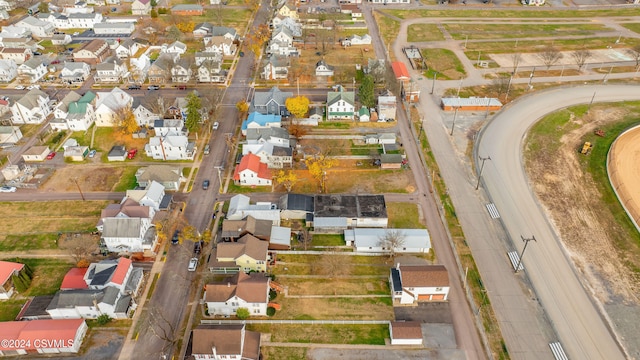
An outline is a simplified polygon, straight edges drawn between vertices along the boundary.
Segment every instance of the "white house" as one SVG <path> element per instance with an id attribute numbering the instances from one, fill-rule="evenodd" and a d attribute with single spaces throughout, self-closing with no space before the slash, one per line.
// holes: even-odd
<path id="1" fill-rule="evenodd" d="M 243 155 L 253 154 L 259 157 L 261 163 L 266 163 L 268 168 L 276 168 L 280 169 L 286 166 L 292 166 L 293 157 L 292 154 L 293 151 L 290 147 L 278 146 L 268 142 L 257 144 L 245 144 L 242 149 Z"/>
<path id="2" fill-rule="evenodd" d="M 174 65 L 171 69 L 171 74 L 172 82 L 177 83 L 184 83 L 189 82 L 192 75 L 191 64 L 186 58 L 182 58 L 177 62 Z"/>
<path id="3" fill-rule="evenodd" d="M 103 127 L 114 126 L 116 121 L 115 117 L 117 111 L 123 108 L 130 108 L 133 102 L 133 97 L 123 90 L 117 87 L 108 92 L 97 92 L 96 95 L 95 107 L 96 121 L 96 126 Z"/>
<path id="4" fill-rule="evenodd" d="M 32 50 L 28 48 L 18 47 L 5 47 L 0 49 L 0 58 L 4 60 L 13 60 L 18 65 L 22 64 L 28 60 L 33 56 Z M 8 39 L 3 39 L 2 39 L 4 43 Z"/>
<path id="5" fill-rule="evenodd" d="M 182 174 L 182 169 L 180 166 L 162 165 L 151 165 L 147 167 L 141 167 L 136 171 L 135 175 L 138 186 L 147 188 L 153 181 L 160 183 L 167 190 L 172 190 L 174 191 L 179 189 L 181 183 L 186 181 L 186 179 Z"/>
<path id="6" fill-rule="evenodd" d="M 443 265 L 398 265 L 391 269 L 390 278 L 390 282 L 393 301 L 402 305 L 413 304 L 417 302 L 434 301 L 447 301 L 450 287 L 448 273 L 446 269 Z"/>
<path id="7" fill-rule="evenodd" d="M 134 39 L 128 39 L 119 43 L 115 50 L 117 57 L 123 59 L 135 56 L 140 49 L 140 43 Z"/>
<path id="8" fill-rule="evenodd" d="M 15 61 L 11 59 L 9 60 L 0 59 L 0 82 L 10 82 L 17 77 L 18 72 L 17 71 L 18 67 Z"/>
<path id="9" fill-rule="evenodd" d="M 96 74 L 94 77 L 95 83 L 118 83 L 123 81 L 129 75 L 128 70 L 126 65 L 120 58 L 115 56 L 111 56 L 95 66 L 96 70 Z"/>
<path id="10" fill-rule="evenodd" d="M 11 106 L 12 120 L 14 124 L 39 124 L 43 122 L 51 112 L 51 109 L 49 105 L 49 96 L 45 93 L 37 89 L 31 90 Z"/>
<path id="11" fill-rule="evenodd" d="M 166 136 L 170 134 L 181 134 L 187 136 L 189 131 L 185 128 L 184 119 L 158 119 L 154 121 L 153 125 L 156 136 Z"/>
<path id="12" fill-rule="evenodd" d="M 30 31 L 32 36 L 39 38 L 47 38 L 53 36 L 54 31 L 55 29 L 54 25 L 48 22 L 40 20 L 32 16 L 27 16 L 27 17 L 15 23 L 16 26 L 24 27 Z"/>
<path id="13" fill-rule="evenodd" d="M 237 50 L 237 46 L 234 40 L 222 35 L 219 36 L 206 36 L 204 39 L 205 51 L 208 52 L 221 54 L 225 56 L 234 56 Z"/>
<path id="14" fill-rule="evenodd" d="M 325 59 L 322 59 L 316 63 L 315 70 L 315 75 L 318 76 L 333 76 L 334 74 L 334 67 L 330 65 L 327 64 L 324 60 Z"/>
<path id="15" fill-rule="evenodd" d="M 246 186 L 270 186 L 272 183 L 272 174 L 267 164 L 260 161 L 260 157 L 250 153 L 244 156 L 243 156 L 240 162 L 236 167 L 233 178 L 237 185 Z"/>
<path id="16" fill-rule="evenodd" d="M 274 127 L 281 127 L 281 121 L 282 117 L 279 115 L 267 114 L 269 115 L 262 114 L 256 111 L 249 114 L 248 118 L 243 121 L 241 127 L 241 133 L 246 136 L 248 129 L 254 129 Z"/>
<path id="17" fill-rule="evenodd" d="M 127 35 L 132 34 L 135 30 L 135 24 L 132 20 L 132 22 L 107 22 L 95 23 L 93 29 L 96 35 Z"/>
<path id="18" fill-rule="evenodd" d="M 95 98 L 95 94 L 88 90 L 81 98 L 76 101 L 72 102 L 68 105 L 68 113 L 66 117 L 66 122 L 69 130 L 76 131 L 86 131 L 91 127 L 96 120 L 96 116 L 94 110 L 93 101 Z"/>
<path id="19" fill-rule="evenodd" d="M 152 180 L 146 187 L 145 189 L 141 189 L 127 190 L 125 197 L 129 198 L 134 200 L 143 206 L 148 206 L 152 208 L 156 211 L 160 210 L 162 206 L 162 202 L 165 196 L 165 187 L 160 183 L 154 180 Z"/>
<path id="20" fill-rule="evenodd" d="M 247 331 L 244 324 L 237 325 L 199 325 L 192 331 L 192 349 L 191 353 L 195 360 L 258 360 L 261 358 L 260 353 L 260 340 L 261 336 L 259 332 Z"/>
<path id="21" fill-rule="evenodd" d="M 266 316 L 267 306 L 269 299 L 269 286 L 270 278 L 261 273 L 254 273 L 246 274 L 241 271 L 232 277 L 224 281 L 217 283 L 209 284 L 205 285 L 204 302 L 206 303 L 209 315 L 214 316 L 218 315 L 227 316 L 235 315 L 238 308 L 247 308 L 252 316 Z"/>
<path id="22" fill-rule="evenodd" d="M 149 139 L 149 143 L 145 145 L 145 151 L 147 155 L 157 160 L 193 160 L 197 150 L 194 142 L 190 142 L 186 135 L 170 133 L 164 136 L 154 136 Z"/>
<path id="23" fill-rule="evenodd" d="M 117 288 L 110 286 L 100 290 L 84 289 L 77 289 L 61 291 L 57 292 L 47 307 L 46 311 L 52 319 L 97 319 L 100 315 L 105 314 L 114 319 L 123 318 L 127 318 L 128 313 L 131 303 L 131 297 L 127 295 L 122 297 Z"/>
<path id="24" fill-rule="evenodd" d="M 356 252 L 372 252 L 381 253 L 390 252 L 389 243 L 385 242 L 385 239 L 398 237 L 398 242 L 393 252 L 400 253 L 429 253 L 431 246 L 429 232 L 425 229 L 408 229 L 376 228 L 359 228 L 349 229 L 344 231 L 345 241 L 348 246 L 353 246 Z"/>
<path id="25" fill-rule="evenodd" d="M 154 208 L 147 206 L 143 206 L 131 199 L 126 198 L 121 204 L 115 204 L 109 205 L 102 212 L 97 228 L 101 233 L 101 240 L 110 252 L 140 252 L 153 249 L 157 238 L 155 228 L 151 221 L 155 213 Z"/>
<path id="26" fill-rule="evenodd" d="M 2 327 L 3 335 L 8 339 L 15 339 L 16 341 L 10 342 L 0 350 L 0 355 L 23 355 L 36 353 L 41 354 L 45 354 L 78 353 L 88 329 L 88 327 L 83 319 L 39 319 L 28 321 L 12 321 L 2 322 Z"/>
<path id="27" fill-rule="evenodd" d="M 370 45 L 372 42 L 371 36 L 367 34 L 361 36 L 357 35 L 353 35 L 346 38 L 342 40 L 342 46 L 346 46 L 365 45 Z"/>
<path id="28" fill-rule="evenodd" d="M 154 106 L 153 102 L 157 100 L 147 97 L 144 98 L 135 98 L 132 105 L 133 113 L 139 126 L 143 126 L 152 127 L 155 121 L 161 119 L 161 114 L 156 113 L 154 110 Z"/>
<path id="29" fill-rule="evenodd" d="M 267 54 L 272 54 L 284 56 L 298 56 L 300 53 L 299 49 L 294 46 L 292 42 L 281 41 L 272 39 L 269 43 L 267 49 Z"/>
<path id="30" fill-rule="evenodd" d="M 67 34 L 54 34 L 52 38 L 51 39 L 52 45 L 64 45 L 68 44 L 72 42 L 72 38 L 71 35 Z"/>
<path id="31" fill-rule="evenodd" d="M 147 74 L 150 68 L 151 64 L 149 57 L 144 54 L 137 58 L 133 58 L 133 57 L 129 59 L 130 67 L 130 71 L 131 77 L 134 82 L 140 83 L 144 83 L 147 78 Z"/>
<path id="32" fill-rule="evenodd" d="M 340 91 L 330 92 L 327 95 L 327 120 L 354 120 L 355 106 L 355 92 L 343 91 L 341 87 Z"/>
<path id="33" fill-rule="evenodd" d="M 91 67 L 88 63 L 82 62 L 65 62 L 63 67 L 60 73 L 60 77 L 64 83 L 73 84 L 82 83 L 88 79 L 91 72 Z"/>
<path id="34" fill-rule="evenodd" d="M 195 55 L 195 64 L 196 66 L 200 66 L 202 64 L 206 61 L 211 61 L 220 63 L 223 59 L 223 57 L 221 53 L 213 52 L 196 52 Z"/>
<path id="35" fill-rule="evenodd" d="M 149 15 L 151 10 L 151 0 L 134 0 L 131 6 L 132 15 L 141 15 L 139 16 Z"/>
<path id="36" fill-rule="evenodd" d="M 283 56 L 271 55 L 264 61 L 264 65 L 260 74 L 261 78 L 267 80 L 282 80 L 288 78 L 289 62 L 287 58 Z"/>
<path id="37" fill-rule="evenodd" d="M 270 143 L 277 146 L 289 147 L 291 144 L 290 139 L 290 135 L 287 129 L 276 127 L 269 127 L 265 128 L 253 128 L 247 129 L 246 138 L 247 144 L 259 144 Z"/>
<path id="38" fill-rule="evenodd" d="M 122 295 L 129 294 L 137 295 L 139 290 L 142 278 L 142 268 L 134 268 L 132 260 L 124 257 L 116 259 L 108 259 L 95 263 L 91 263 L 83 277 L 88 289 L 100 290 L 111 286 L 117 288 Z"/>
<path id="39" fill-rule="evenodd" d="M 161 52 L 166 53 L 177 55 L 182 55 L 186 52 L 187 48 L 187 45 L 179 41 L 175 41 L 175 42 L 169 45 L 163 45 L 161 51 Z"/>
<path id="40" fill-rule="evenodd" d="M 18 78 L 23 82 L 36 83 L 48 72 L 41 58 L 35 58 L 35 57 L 28 60 L 22 64 L 17 68 Z"/>
<path id="41" fill-rule="evenodd" d="M 380 120 L 395 120 L 396 118 L 397 101 L 395 96 L 390 93 L 378 97 L 378 116 Z"/>
<path id="42" fill-rule="evenodd" d="M 221 61 L 207 60 L 199 64 L 197 76 L 198 82 L 207 83 L 220 83 L 226 81 L 226 71 L 223 71 L 221 67 Z"/>
<path id="43" fill-rule="evenodd" d="M 249 216 L 251 216 L 258 220 L 270 220 L 274 226 L 280 226 L 280 211 L 278 208 L 277 204 L 269 202 L 258 202 L 255 204 L 251 204 L 248 196 L 241 194 L 239 194 L 232 197 L 229 202 L 229 207 L 226 218 L 229 220 L 242 220 Z"/>
<path id="44" fill-rule="evenodd" d="M 14 262 L 0 261 L 0 300 L 5 300 L 10 299 L 14 292 L 14 285 L 12 281 L 12 277 L 19 274 L 24 268 L 24 264 Z"/>

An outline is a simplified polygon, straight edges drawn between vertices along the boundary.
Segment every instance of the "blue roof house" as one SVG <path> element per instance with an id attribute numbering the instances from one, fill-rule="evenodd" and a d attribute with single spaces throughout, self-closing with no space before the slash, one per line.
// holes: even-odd
<path id="1" fill-rule="evenodd" d="M 248 135 L 247 134 L 247 129 L 252 128 L 254 129 L 275 127 L 280 128 L 281 126 L 281 116 L 272 114 L 266 115 L 260 113 L 255 111 L 248 115 L 247 119 L 243 121 L 241 129 L 244 136 Z"/>

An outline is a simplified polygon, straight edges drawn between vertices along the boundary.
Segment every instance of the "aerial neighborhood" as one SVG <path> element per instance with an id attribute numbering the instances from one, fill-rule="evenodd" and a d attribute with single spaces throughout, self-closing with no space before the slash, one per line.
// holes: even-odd
<path id="1" fill-rule="evenodd" d="M 640 68 L 640 9 L 633 1 L 573 2 L 458 0 L 432 2 L 421 0 L 200 0 L 0 0 L 0 236 L 0 357 L 111 359 L 495 359 L 625 359 L 640 351 L 634 319 L 640 319 L 637 278 L 640 250 L 634 153 L 640 151 L 638 72 Z"/>

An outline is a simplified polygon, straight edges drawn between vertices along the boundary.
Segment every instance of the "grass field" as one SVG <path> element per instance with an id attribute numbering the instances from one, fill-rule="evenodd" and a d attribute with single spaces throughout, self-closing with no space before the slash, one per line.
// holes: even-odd
<path id="1" fill-rule="evenodd" d="M 621 23 L 620 25 L 632 31 L 640 34 L 640 23 Z"/>
<path id="2" fill-rule="evenodd" d="M 400 26 L 399 22 L 391 18 L 377 12 L 373 13 L 379 28 L 379 32 L 383 39 L 385 46 L 389 47 L 397 37 L 399 32 Z M 390 57 L 391 55 L 393 61 L 395 56 L 393 52 L 390 52 Z"/>
<path id="3" fill-rule="evenodd" d="M 57 249 L 56 241 L 59 232 L 85 232 L 94 229 L 99 219 L 100 212 L 110 202 L 106 201 L 53 201 L 51 202 L 10 202 L 0 203 L 0 251 L 21 251 L 35 249 Z"/>
<path id="4" fill-rule="evenodd" d="M 429 70 L 423 73 L 427 78 L 433 78 L 435 71 L 438 74 L 437 79 L 446 80 L 458 80 L 466 77 L 466 72 L 462 64 L 455 54 L 451 50 L 445 49 L 422 49 L 421 51 L 422 55 L 425 60 Z"/>
<path id="5" fill-rule="evenodd" d="M 281 347 L 265 346 L 261 346 L 261 355 L 263 360 L 295 360 L 306 359 L 307 348 Z"/>
<path id="6" fill-rule="evenodd" d="M 387 208 L 387 213 L 389 220 L 389 228 L 417 228 L 424 229 L 425 225 L 421 222 L 417 204 L 407 203 L 398 203 L 390 202 L 386 204 Z"/>
<path id="7" fill-rule="evenodd" d="M 326 263 L 328 267 L 330 262 L 341 264 L 340 275 L 388 276 L 389 272 L 389 268 L 392 264 L 388 257 L 378 256 L 362 256 L 340 255 L 306 255 L 278 254 L 278 263 L 272 268 L 272 272 L 277 275 L 283 274 L 290 275 L 316 275 L 322 271 L 329 272 L 322 265 Z M 331 257 L 335 259 L 326 258 Z"/>
<path id="8" fill-rule="evenodd" d="M 26 299 L 11 299 L 7 300 L 2 300 L 0 303 L 0 321 L 4 322 L 5 321 L 14 321 L 16 317 L 19 313 L 22 307 L 26 303 Z"/>
<path id="9" fill-rule="evenodd" d="M 393 308 L 391 305 L 391 296 L 383 298 L 355 298 L 351 297 L 337 298 L 292 298 L 279 295 L 274 301 L 281 305 L 283 309 L 279 311 L 271 318 L 276 319 L 309 320 L 392 320 L 394 317 Z"/>
<path id="10" fill-rule="evenodd" d="M 640 16 L 640 9 L 636 8 L 625 8 L 601 10 L 582 9 L 578 10 L 563 10 L 547 8 L 536 9 L 537 11 L 532 11 L 525 7 L 521 7 L 517 10 L 507 10 L 489 9 L 485 10 L 456 8 L 451 10 L 435 10 L 431 9 L 417 10 L 413 9 L 409 11 L 405 10 L 385 10 L 382 12 L 404 19 L 439 17 L 472 18 L 503 18 L 516 19 L 520 18 L 529 19 L 538 19 L 543 20 L 551 18 L 584 18 L 605 17 L 620 16 L 625 17 Z"/>
<path id="11" fill-rule="evenodd" d="M 628 48 L 640 44 L 640 39 L 630 38 L 623 38 L 620 43 L 616 44 L 617 37 L 590 37 L 592 38 L 570 39 L 551 39 L 543 41 L 518 41 L 516 46 L 515 40 L 503 41 L 477 42 L 468 41 L 465 53 L 469 59 L 477 59 L 479 52 L 483 55 L 490 53 L 524 53 L 539 52 L 547 46 L 553 46 L 564 51 L 569 51 L 586 48 L 587 49 L 605 49 L 610 46 L 614 48 Z M 488 60 L 488 57 L 484 56 L 480 60 Z"/>
<path id="12" fill-rule="evenodd" d="M 269 324 L 247 324 L 248 330 L 258 331 L 271 334 L 271 341 L 276 342 L 320 343 L 321 344 L 359 344 L 384 345 L 384 339 L 389 337 L 388 329 L 388 325 L 287 325 L 277 324 L 273 325 Z"/>
<path id="13" fill-rule="evenodd" d="M 445 39 L 442 33 L 439 29 L 436 24 L 410 24 L 407 30 L 407 42 L 417 42 L 440 41 Z"/>
<path id="14" fill-rule="evenodd" d="M 314 234 L 312 238 L 311 246 L 344 246 L 345 242 L 342 235 L 332 234 Z"/>
<path id="15" fill-rule="evenodd" d="M 505 24 L 491 23 L 483 24 L 447 23 L 443 25 L 455 40 L 464 40 L 468 37 L 469 40 L 489 39 L 499 39 L 541 37 L 576 36 L 589 36 L 601 31 L 611 31 L 611 29 L 602 24 L 580 23 L 582 24 L 542 24 L 538 23 L 526 24 Z"/>
<path id="16" fill-rule="evenodd" d="M 389 294 L 389 287 L 387 278 L 373 279 L 318 279 L 288 278 L 281 278 L 277 282 L 289 287 L 289 295 L 385 295 Z"/>
<path id="17" fill-rule="evenodd" d="M 20 262 L 29 265 L 33 271 L 33 276 L 31 285 L 27 291 L 21 295 L 28 296 L 52 295 L 57 292 L 59 289 L 65 274 L 74 266 L 74 263 L 66 259 L 35 259 L 31 258 L 27 259 L 18 258 L 16 259 L 7 259 L 6 261 Z"/>

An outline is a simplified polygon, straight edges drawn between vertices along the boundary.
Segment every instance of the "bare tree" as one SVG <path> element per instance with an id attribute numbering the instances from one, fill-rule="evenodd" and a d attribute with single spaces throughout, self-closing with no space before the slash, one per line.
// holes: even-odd
<path id="1" fill-rule="evenodd" d="M 591 51 L 590 51 L 586 49 L 580 49 L 572 52 L 571 55 L 574 61 L 581 71 L 583 67 L 587 61 L 592 55 Z"/>
<path id="2" fill-rule="evenodd" d="M 518 67 L 522 59 L 522 55 L 519 53 L 515 53 L 511 55 L 511 57 L 513 68 L 514 69 L 513 72 L 514 76 L 517 73 Z"/>
<path id="3" fill-rule="evenodd" d="M 164 117 L 165 113 L 167 109 L 166 99 L 157 92 L 150 94 L 149 96 L 148 94 L 149 99 L 148 104 L 149 102 L 150 110 L 152 111 L 156 114 L 160 115 L 160 117 Z"/>
<path id="4" fill-rule="evenodd" d="M 98 241 L 91 233 L 82 233 L 80 234 L 65 234 L 59 240 L 59 247 L 67 251 L 73 258 L 76 263 L 78 263 L 82 260 L 86 260 L 90 258 L 92 254 L 98 250 Z"/>
<path id="5" fill-rule="evenodd" d="M 540 53 L 538 53 L 538 57 L 542 60 L 548 70 L 551 66 L 557 63 L 563 56 L 561 52 L 559 50 L 552 46 L 548 46 Z"/>
<path id="6" fill-rule="evenodd" d="M 322 275 L 332 279 L 338 276 L 343 276 L 351 274 L 352 268 L 352 257 L 343 255 L 328 253 L 332 250 L 328 249 L 328 251 L 323 254 L 318 262 L 312 264 L 312 269 L 313 274 Z"/>
<path id="7" fill-rule="evenodd" d="M 385 234 L 379 237 L 378 245 L 384 250 L 388 250 L 390 258 L 394 257 L 397 250 L 398 249 L 403 247 L 405 243 L 405 236 L 401 230 L 393 229 L 389 229 Z"/>
<path id="8" fill-rule="evenodd" d="M 640 65 L 640 44 L 638 45 L 636 45 L 631 48 L 627 49 L 627 54 L 633 57 L 634 60 L 636 65 L 634 66 L 639 67 Z"/>
<path id="9" fill-rule="evenodd" d="M 508 76 L 500 76 L 500 77 L 493 79 L 489 87 L 490 92 L 495 94 L 497 95 L 495 95 L 498 99 L 501 95 L 506 93 L 509 86 L 510 77 Z"/>
<path id="10" fill-rule="evenodd" d="M 329 49 L 329 48 L 333 49 L 335 41 L 334 32 L 327 30 L 323 29 L 318 31 L 316 37 L 316 50 L 320 50 L 321 55 L 325 55 Z M 318 41 L 321 47 L 318 49 Z"/>

